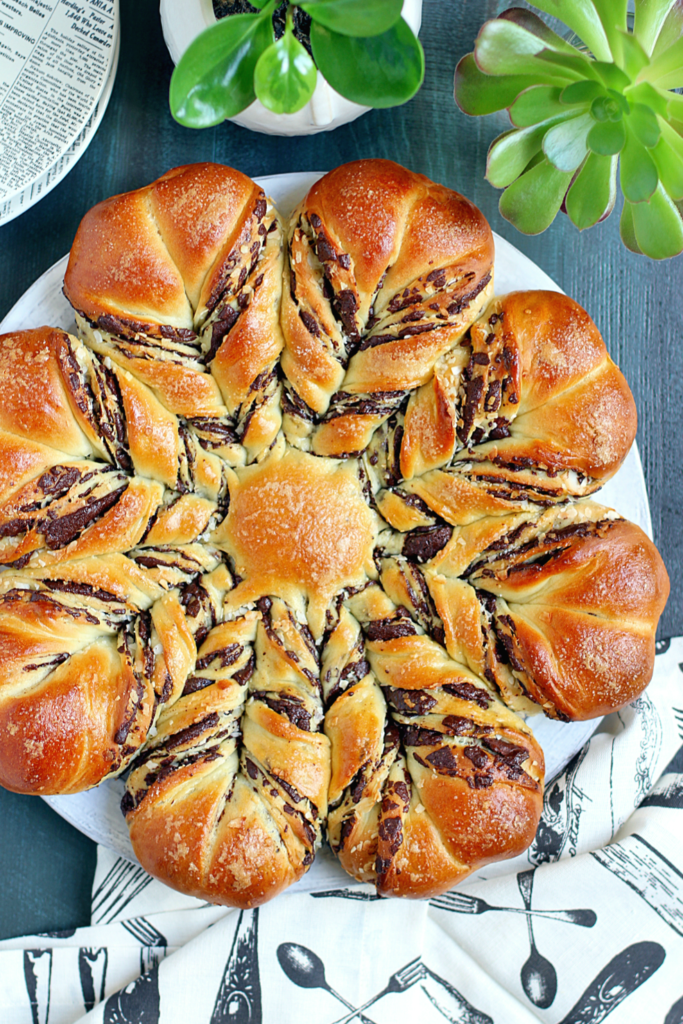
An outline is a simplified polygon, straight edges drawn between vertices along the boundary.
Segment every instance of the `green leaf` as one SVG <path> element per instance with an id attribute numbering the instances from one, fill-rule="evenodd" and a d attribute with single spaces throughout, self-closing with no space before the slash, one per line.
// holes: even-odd
<path id="1" fill-rule="evenodd" d="M 641 71 L 638 77 L 638 81 L 645 81 L 653 83 L 662 89 L 671 89 L 683 86 L 683 38 L 680 38 L 661 54 L 652 60 L 650 64 Z"/>
<path id="2" fill-rule="evenodd" d="M 254 84 L 256 96 L 266 108 L 277 114 L 290 114 L 299 110 L 309 102 L 315 89 L 317 74 L 316 66 L 306 50 L 295 36 L 288 20 L 284 35 L 278 40 L 270 45 L 261 55 L 256 65 L 254 76 Z"/>
<path id="3" fill-rule="evenodd" d="M 376 108 L 384 108 L 401 104 L 412 98 L 421 86 L 424 76 L 424 55 L 421 45 L 406 22 L 402 17 L 388 32 L 368 38 L 356 39 L 336 33 L 316 22 L 312 23 L 311 38 L 314 59 L 320 71 L 335 90 L 353 102 Z"/>
<path id="4" fill-rule="evenodd" d="M 491 75 L 525 74 L 543 74 L 548 84 L 555 84 L 552 78 L 558 79 L 564 84 L 579 77 L 575 71 L 551 65 L 538 59 L 537 54 L 546 51 L 544 43 L 539 37 L 511 21 L 504 19 L 494 19 L 485 23 L 476 39 L 474 52 L 476 61 L 481 70 Z M 582 61 L 587 67 L 589 61 Z"/>
<path id="5" fill-rule="evenodd" d="M 668 194 L 675 200 L 683 200 L 683 138 L 669 125 L 660 118 L 661 138 L 652 151 L 652 155 L 657 167 L 659 179 Z"/>
<path id="6" fill-rule="evenodd" d="M 679 211 L 664 190 L 660 183 L 649 202 L 636 203 L 632 207 L 633 223 L 636 241 L 642 253 L 653 259 L 665 259 L 678 255 L 683 249 L 683 225 Z"/>
<path id="7" fill-rule="evenodd" d="M 561 171 L 575 171 L 582 163 L 588 152 L 586 141 L 587 136 L 594 123 L 590 114 L 584 114 L 559 124 L 549 130 L 543 139 L 543 150 L 550 163 Z"/>
<path id="8" fill-rule="evenodd" d="M 320 24 L 343 35 L 357 37 L 369 37 L 384 33 L 399 20 L 404 0 L 302 0 L 297 4 Z"/>
<path id="9" fill-rule="evenodd" d="M 628 118 L 628 124 L 641 144 L 647 148 L 653 148 L 658 142 L 660 135 L 660 127 L 656 116 L 648 106 L 640 103 L 634 103 Z"/>
<path id="10" fill-rule="evenodd" d="M 625 31 L 619 31 L 614 34 L 612 45 L 615 61 L 631 80 L 635 79 L 641 69 L 649 63 L 649 57 L 634 36 Z"/>
<path id="11" fill-rule="evenodd" d="M 490 148 L 487 159 L 486 177 L 494 187 L 503 188 L 509 185 L 525 171 L 529 162 L 542 148 L 543 138 L 548 129 L 564 120 L 573 116 L 569 111 L 564 114 L 548 120 L 538 125 L 508 132 L 495 139 Z"/>
<path id="12" fill-rule="evenodd" d="M 683 95 L 672 93 L 667 94 L 667 114 L 665 115 L 669 121 L 676 120 L 683 122 Z"/>
<path id="13" fill-rule="evenodd" d="M 620 30 L 627 30 L 627 0 L 593 0 L 593 4 L 598 14 L 610 47 L 613 56 L 616 61 L 620 53 L 621 42 L 619 38 Z"/>
<path id="14" fill-rule="evenodd" d="M 546 47 L 556 51 L 572 55 L 576 54 L 576 49 L 572 44 L 552 30 L 537 14 L 522 8 L 512 7 L 501 13 L 497 18 L 509 21 L 538 37 Z"/>
<path id="15" fill-rule="evenodd" d="M 587 60 L 577 49 L 574 54 L 558 53 L 550 49 L 544 49 L 538 53 L 538 59 L 559 69 L 563 68 L 568 73 L 572 74 L 577 81 L 586 78 L 600 79 L 595 70 L 596 62 Z"/>
<path id="16" fill-rule="evenodd" d="M 533 0 L 533 5 L 545 13 L 559 19 L 581 38 L 597 59 L 608 61 L 612 58 L 608 40 L 594 6 L 591 0 Z"/>
<path id="17" fill-rule="evenodd" d="M 651 54 L 665 19 L 670 9 L 677 0 L 635 0 L 634 34 L 643 47 L 647 54 Z"/>
<path id="18" fill-rule="evenodd" d="M 683 8 L 679 0 L 670 9 L 663 23 L 651 55 L 653 58 L 657 57 L 672 45 L 683 33 Z"/>
<path id="19" fill-rule="evenodd" d="M 630 104 L 639 103 L 643 103 L 656 113 L 666 119 L 668 115 L 668 94 L 663 94 L 650 84 L 646 82 L 642 82 L 628 90 L 628 100 Z M 683 113 L 683 102 L 680 109 Z"/>
<path id="20" fill-rule="evenodd" d="M 511 184 L 502 195 L 499 204 L 500 214 L 519 230 L 527 234 L 538 234 L 546 229 L 559 211 L 572 177 L 572 173 L 559 171 L 545 159 L 533 167 Z"/>
<path id="21" fill-rule="evenodd" d="M 623 244 L 631 251 L 642 256 L 642 252 L 638 244 L 635 234 L 633 215 L 634 206 L 625 200 L 620 220 L 620 234 Z"/>
<path id="22" fill-rule="evenodd" d="M 587 135 L 587 144 L 590 150 L 597 155 L 608 156 L 618 154 L 625 144 L 626 134 L 623 121 L 596 123 Z"/>
<path id="23" fill-rule="evenodd" d="M 517 127 L 529 127 L 554 116 L 566 112 L 566 108 L 559 102 L 560 88 L 550 86 L 538 85 L 521 92 L 510 108 L 509 113 L 512 123 Z"/>
<path id="24" fill-rule="evenodd" d="M 611 213 L 614 206 L 617 191 L 616 187 L 617 157 L 603 156 L 591 153 L 569 189 L 565 203 L 567 212 L 571 220 L 579 230 L 583 230 L 606 218 Z"/>
<path id="25" fill-rule="evenodd" d="M 474 54 L 470 53 L 463 57 L 456 67 L 454 89 L 456 102 L 465 113 L 472 115 L 485 115 L 509 107 L 522 92 L 545 79 L 540 74 L 532 75 L 489 76 L 479 69 L 474 58 Z"/>
<path id="26" fill-rule="evenodd" d="M 575 82 L 565 87 L 561 94 L 560 98 L 561 104 L 574 104 L 591 102 L 604 94 L 604 87 L 596 81 L 587 79 L 582 81 Z"/>
<path id="27" fill-rule="evenodd" d="M 609 89 L 613 89 L 620 93 L 631 84 L 631 79 L 624 71 L 615 64 L 596 61 L 591 65 L 599 77 Z"/>
<path id="28" fill-rule="evenodd" d="M 651 155 L 638 139 L 632 131 L 627 129 L 625 145 L 621 155 L 620 176 L 621 189 L 626 199 L 635 204 L 648 200 L 652 195 L 657 187 L 658 177 L 657 169 Z"/>
<path id="29" fill-rule="evenodd" d="M 237 114 L 248 106 L 255 98 L 253 79 L 255 66 L 261 54 L 273 40 L 272 18 L 272 0 L 261 14 L 241 14 L 222 19 L 199 35 L 190 45 L 181 58 L 172 75 L 169 96 L 171 111 L 175 119 L 187 127 L 200 128 L 211 126 Z"/>
<path id="30" fill-rule="evenodd" d="M 613 90 L 609 90 L 608 93 L 599 96 L 591 103 L 591 113 L 594 119 L 599 122 L 616 122 L 621 121 L 624 113 L 628 113 L 630 109 L 624 97 L 620 97 L 623 101 L 624 107 L 619 100 L 618 94 L 615 94 Z"/>

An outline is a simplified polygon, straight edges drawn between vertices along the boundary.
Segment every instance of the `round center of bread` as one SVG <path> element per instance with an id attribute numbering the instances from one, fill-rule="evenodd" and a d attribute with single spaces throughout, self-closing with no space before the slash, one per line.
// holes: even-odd
<path id="1" fill-rule="evenodd" d="M 303 587 L 310 596 L 334 593 L 357 579 L 371 562 L 375 531 L 373 516 L 363 496 L 354 464 L 321 459 L 290 449 L 283 457 L 236 470 L 237 484 L 230 487 L 230 505 L 225 532 L 237 572 L 256 589 L 276 593 L 284 586 Z"/>

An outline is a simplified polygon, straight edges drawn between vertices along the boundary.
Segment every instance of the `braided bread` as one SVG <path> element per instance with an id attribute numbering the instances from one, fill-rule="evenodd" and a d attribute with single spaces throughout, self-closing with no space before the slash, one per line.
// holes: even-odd
<path id="1" fill-rule="evenodd" d="M 641 530 L 589 498 L 621 465 L 636 433 L 634 401 L 589 315 L 563 294 L 529 291 L 493 298 L 493 237 L 483 217 L 466 199 L 388 161 L 370 160 L 337 168 L 314 186 L 285 226 L 265 194 L 243 174 L 211 163 L 176 169 L 146 188 L 101 203 L 86 215 L 75 235 L 64 290 L 75 311 L 79 339 L 51 327 L 0 337 L 0 562 L 0 783 L 21 793 L 73 793 L 129 770 L 123 807 L 139 862 L 167 884 L 203 899 L 242 907 L 260 904 L 303 876 L 325 834 L 345 869 L 385 894 L 422 897 L 445 891 L 482 864 L 523 852 L 535 833 L 542 802 L 544 756 L 520 710 L 572 721 L 601 715 L 634 699 L 652 677 L 655 628 L 669 588 L 658 552 Z"/>

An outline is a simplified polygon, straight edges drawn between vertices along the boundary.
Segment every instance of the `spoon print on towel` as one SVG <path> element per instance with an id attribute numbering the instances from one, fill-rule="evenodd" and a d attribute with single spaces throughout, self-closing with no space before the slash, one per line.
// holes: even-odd
<path id="1" fill-rule="evenodd" d="M 304 946 L 294 943 L 282 943 L 277 949 L 277 957 L 283 971 L 292 982 L 302 988 L 320 988 L 327 991 L 356 1015 L 363 1024 L 375 1024 L 367 1017 L 358 1013 L 355 1007 L 329 985 L 326 979 L 324 965 L 321 959 L 311 950 Z"/>
<path id="2" fill-rule="evenodd" d="M 521 979 L 522 987 L 528 999 L 539 1008 L 546 1009 L 553 1003 L 557 990 L 557 975 L 553 964 L 539 953 L 535 943 L 531 916 L 527 916 L 528 931 L 531 949 L 529 957 L 522 967 L 521 972 Z M 518 884 L 524 903 L 526 911 L 531 911 L 531 900 L 535 869 L 519 873 L 517 877 Z"/>

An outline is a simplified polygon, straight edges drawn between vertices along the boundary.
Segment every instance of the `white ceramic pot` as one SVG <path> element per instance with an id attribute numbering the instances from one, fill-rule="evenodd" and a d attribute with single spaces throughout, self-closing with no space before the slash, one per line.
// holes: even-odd
<path id="1" fill-rule="evenodd" d="M 238 115 L 230 120 L 247 128 L 264 133 L 279 135 L 299 135 L 312 134 L 333 129 L 356 118 L 370 109 L 347 100 L 336 92 L 319 73 L 316 88 L 311 101 L 299 111 L 293 114 L 275 114 L 268 110 L 257 100 Z M 160 0 L 160 12 L 164 38 L 172 59 L 176 64 L 191 42 L 208 27 L 216 23 L 212 0 Z M 404 0 L 402 14 L 416 35 L 421 25 L 422 0 Z"/>

